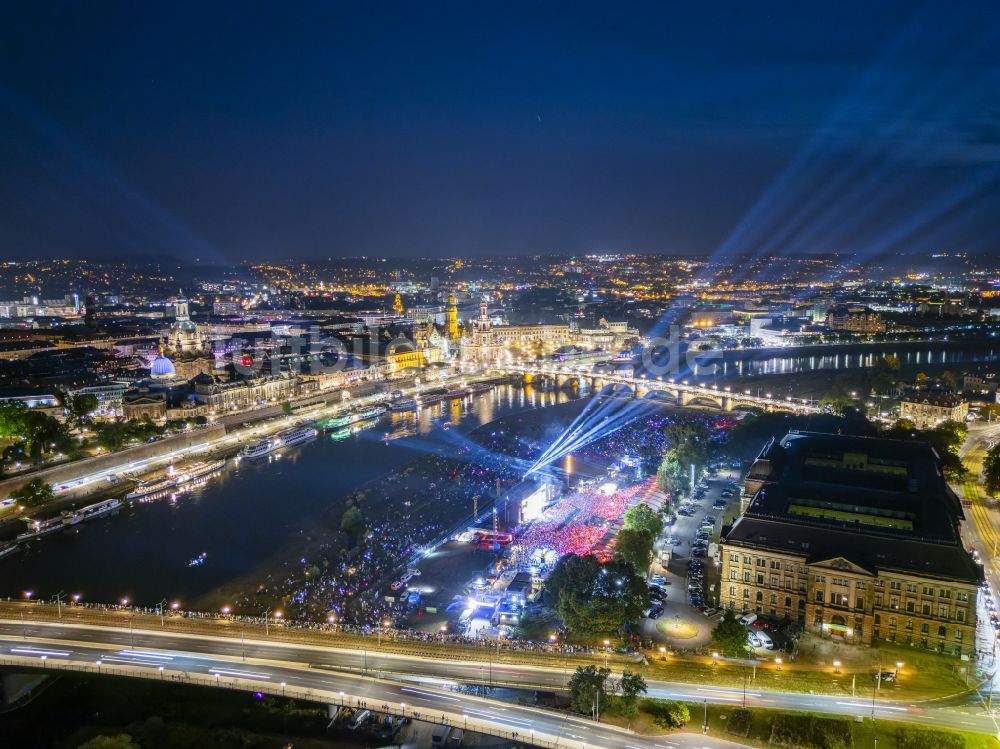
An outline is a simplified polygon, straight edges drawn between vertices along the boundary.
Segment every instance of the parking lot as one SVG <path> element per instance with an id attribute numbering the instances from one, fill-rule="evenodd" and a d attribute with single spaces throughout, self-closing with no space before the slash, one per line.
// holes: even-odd
<path id="1" fill-rule="evenodd" d="M 674 648 L 700 648 L 708 644 L 712 629 L 722 614 L 714 606 L 717 599 L 718 578 L 716 560 L 709 554 L 718 538 L 726 508 L 739 501 L 739 488 L 734 483 L 738 474 L 730 468 L 720 468 L 716 474 L 702 480 L 693 496 L 679 506 L 674 521 L 663 532 L 657 550 L 669 549 L 671 557 L 666 569 L 655 564 L 650 576 L 651 610 L 641 624 L 642 638 Z"/>

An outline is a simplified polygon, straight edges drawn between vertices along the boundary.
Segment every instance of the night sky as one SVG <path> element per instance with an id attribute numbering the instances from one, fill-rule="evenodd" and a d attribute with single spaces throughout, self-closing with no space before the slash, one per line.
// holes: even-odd
<path id="1" fill-rule="evenodd" d="M 867 256 L 939 249 L 1000 252 L 1000 16 L 995 2 L 731 3 L 336 3 L 7 2 L 0 9 L 0 258 L 131 254 L 199 257 L 208 262 L 337 255 L 567 254 L 610 250 L 699 254 L 853 251 Z"/>

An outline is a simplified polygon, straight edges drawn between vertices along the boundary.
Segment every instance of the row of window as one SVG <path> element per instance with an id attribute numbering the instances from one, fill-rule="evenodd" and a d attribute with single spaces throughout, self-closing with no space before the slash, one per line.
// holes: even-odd
<path id="1" fill-rule="evenodd" d="M 753 566 L 775 570 L 784 570 L 790 572 L 798 571 L 803 574 L 807 572 L 807 568 L 803 565 L 796 565 L 779 560 L 762 557 L 752 557 L 748 555 L 742 555 L 742 563 L 749 566 Z M 738 564 L 741 562 L 741 554 L 732 551 L 729 555 L 729 563 Z"/>
<path id="2" fill-rule="evenodd" d="M 942 638 L 947 636 L 947 628 L 942 625 L 936 626 L 937 636 Z M 953 632 L 953 639 L 960 642 L 963 638 L 963 630 L 956 628 Z M 925 622 L 920 625 L 919 630 L 921 634 L 930 634 L 930 625 Z M 913 631 L 913 621 L 910 619 L 906 619 L 903 624 L 904 631 Z M 887 617 L 887 623 L 890 628 L 897 628 L 897 621 L 896 617 Z M 876 626 L 881 625 L 881 617 L 875 614 L 874 621 Z"/>
<path id="3" fill-rule="evenodd" d="M 735 600 L 738 594 L 738 590 L 737 586 L 729 586 L 730 603 L 735 606 Z M 771 606 L 778 606 L 778 595 L 772 592 L 769 597 L 769 602 Z M 791 609 L 793 605 L 793 600 L 791 596 L 784 596 L 784 608 Z M 756 590 L 755 599 L 756 603 L 764 603 L 764 593 Z M 743 588 L 742 595 L 743 599 L 750 599 L 750 588 Z M 805 609 L 805 600 L 798 600 L 798 609 Z"/>
<path id="4" fill-rule="evenodd" d="M 792 590 L 796 585 L 796 581 L 791 577 L 785 577 L 782 585 L 782 579 L 777 575 L 771 575 L 768 581 L 765 581 L 765 574 L 760 572 L 754 575 L 749 571 L 742 572 L 742 580 L 745 584 L 754 582 L 758 585 L 762 586 L 769 583 L 770 587 L 775 588 L 783 588 L 787 590 Z M 740 580 L 739 570 L 731 569 L 729 579 L 733 581 Z M 797 590 L 804 593 L 806 589 L 806 584 L 804 579 L 797 581 Z"/>
<path id="5" fill-rule="evenodd" d="M 935 616 L 939 619 L 948 620 L 953 612 L 955 621 L 962 623 L 966 622 L 967 608 L 956 606 L 953 611 L 948 604 L 938 604 L 936 609 L 928 602 L 923 602 L 918 610 L 915 600 L 907 600 L 904 604 L 904 612 L 914 614 L 919 613 L 924 616 Z M 849 594 L 831 591 L 827 597 L 822 589 L 816 589 L 814 593 L 814 602 L 823 605 L 827 603 L 833 606 L 844 608 L 853 608 L 860 611 L 865 609 L 865 597 L 856 593 L 852 604 Z M 900 610 L 900 603 L 897 596 L 890 596 L 888 609 L 895 610 Z M 883 606 L 882 596 L 878 594 L 874 598 L 874 607 L 880 610 Z M 744 587 L 742 594 L 743 599 L 751 599 L 751 591 L 749 587 Z M 758 603 L 763 600 L 764 591 L 756 591 L 755 596 Z M 736 597 L 738 589 L 736 585 L 730 585 L 730 595 Z M 787 597 L 788 602 L 785 607 L 791 607 L 791 598 Z M 799 609 L 804 607 L 804 601 L 799 601 Z M 771 594 L 772 603 L 776 598 L 776 594 Z M 745 577 L 744 582 L 752 582 Z M 758 584 L 763 584 L 762 580 L 758 579 Z M 772 583 L 772 588 L 777 588 L 777 585 Z M 791 590 L 791 586 L 786 586 L 786 590 Z"/>

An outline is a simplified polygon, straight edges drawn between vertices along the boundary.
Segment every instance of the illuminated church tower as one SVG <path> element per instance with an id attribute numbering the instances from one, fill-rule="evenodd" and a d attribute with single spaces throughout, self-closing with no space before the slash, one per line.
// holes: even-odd
<path id="1" fill-rule="evenodd" d="M 457 341 L 460 337 L 460 332 L 458 324 L 457 306 L 455 296 L 453 292 L 448 295 L 447 317 L 447 336 L 450 341 Z"/>

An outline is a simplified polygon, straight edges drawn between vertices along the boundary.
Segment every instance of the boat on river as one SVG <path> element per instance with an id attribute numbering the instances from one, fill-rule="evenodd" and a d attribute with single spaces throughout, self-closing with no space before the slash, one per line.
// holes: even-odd
<path id="1" fill-rule="evenodd" d="M 361 422 L 355 423 L 350 426 L 342 428 L 330 433 L 330 438 L 335 441 L 340 441 L 356 434 L 376 426 L 378 422 L 378 417 Z"/>
<path id="2" fill-rule="evenodd" d="M 167 475 L 159 479 L 140 483 L 136 488 L 126 496 L 126 500 L 136 500 L 159 496 L 164 496 L 176 489 L 180 488 L 187 484 L 222 470 L 227 462 L 222 459 L 211 461 L 201 461 L 189 464 L 176 470 L 172 466 L 168 471 Z"/>
<path id="3" fill-rule="evenodd" d="M 347 414 L 331 418 L 321 422 L 321 427 L 324 431 L 335 432 L 358 422 L 366 421 L 376 419 L 386 413 L 387 408 L 383 406 L 377 406 L 375 407 L 351 412 Z"/>
<path id="4" fill-rule="evenodd" d="M 63 525 L 75 525 L 94 518 L 109 514 L 117 510 L 121 507 L 122 503 L 119 498 L 111 498 L 87 506 L 74 511 L 64 511 L 60 514 Z"/>
<path id="5" fill-rule="evenodd" d="M 62 516 L 42 520 L 33 518 L 23 518 L 28 526 L 28 530 L 16 536 L 17 542 L 29 541 L 49 535 L 58 531 L 65 527 L 62 521 Z"/>
<path id="6" fill-rule="evenodd" d="M 239 457 L 252 459 L 262 458 L 281 448 L 304 443 L 315 438 L 319 431 L 312 427 L 296 427 L 282 431 L 274 435 L 263 438 L 247 445 L 239 453 Z"/>

